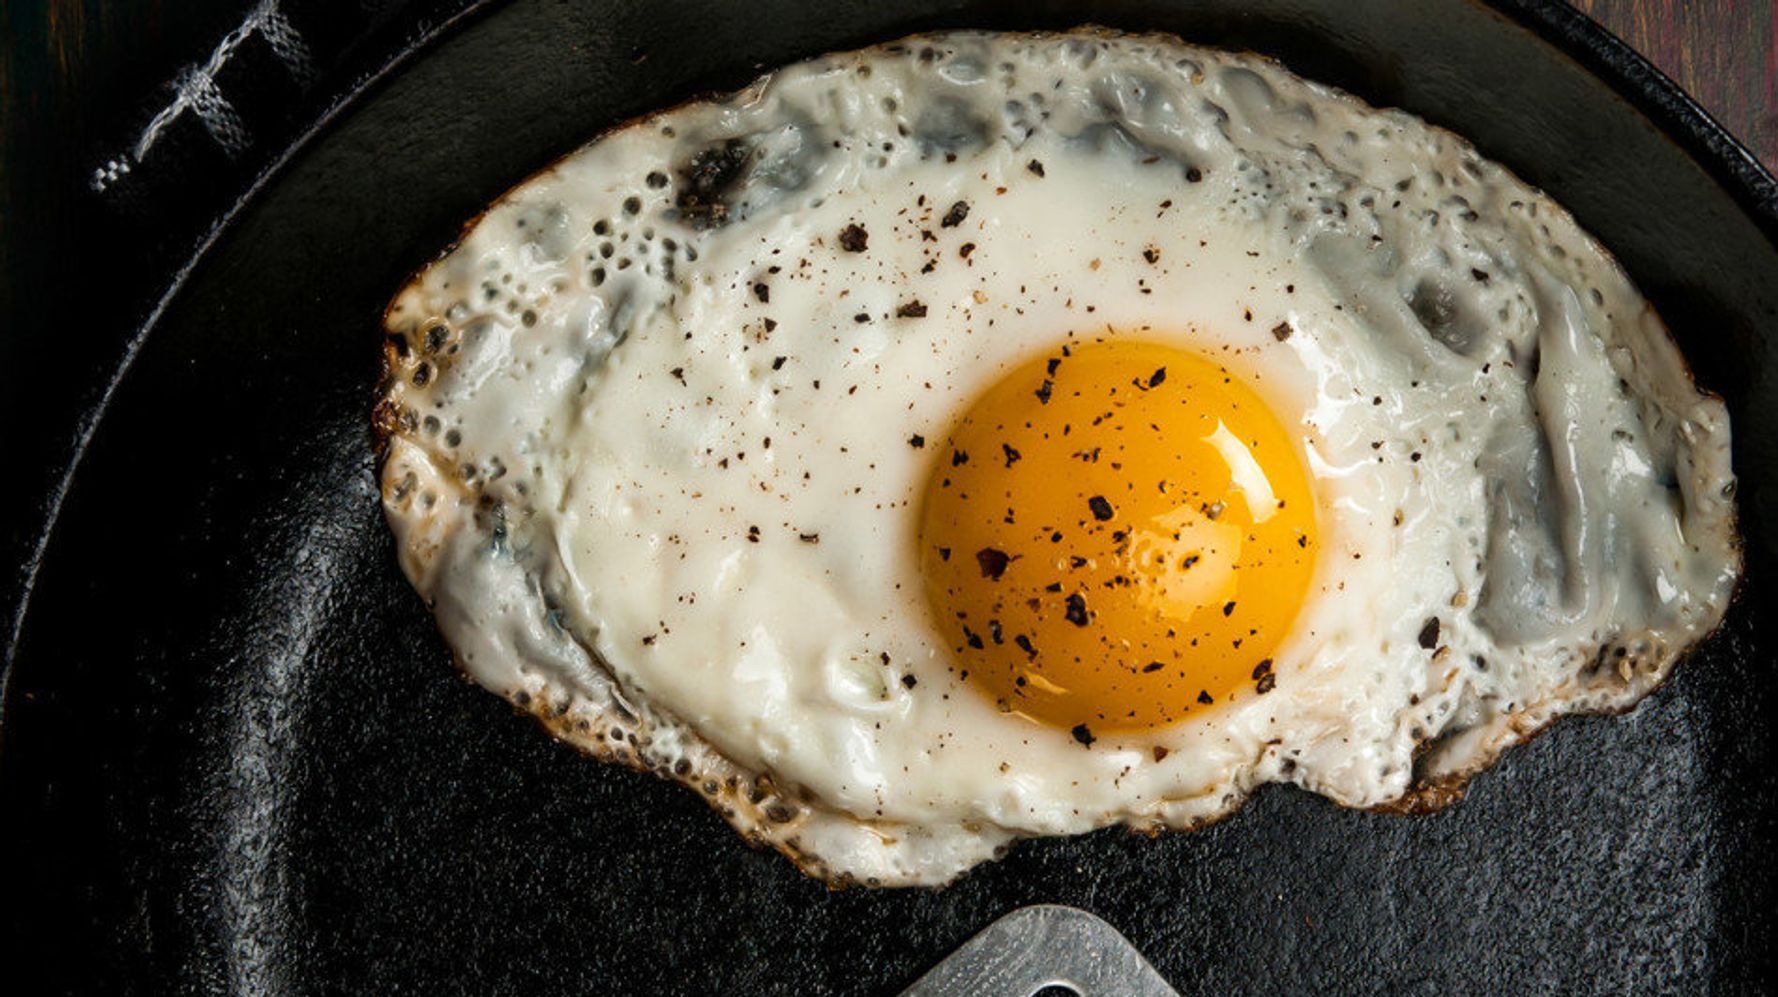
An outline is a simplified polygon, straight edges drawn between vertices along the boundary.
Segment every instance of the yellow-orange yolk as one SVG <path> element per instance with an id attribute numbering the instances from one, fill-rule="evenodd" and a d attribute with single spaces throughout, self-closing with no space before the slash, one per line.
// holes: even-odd
<path id="1" fill-rule="evenodd" d="M 1299 448 L 1263 401 L 1235 375 L 1200 355 L 1148 343 L 1113 342 L 1060 348 L 1015 369 L 975 400 L 936 453 L 923 499 L 920 559 L 935 626 L 955 654 L 955 667 L 1004 709 L 1067 730 L 1089 745 L 1097 732 L 1161 728 L 1250 688 L 1264 694 L 1275 683 L 1272 655 L 1291 627 L 1311 579 L 1316 548 L 1314 501 Z"/>

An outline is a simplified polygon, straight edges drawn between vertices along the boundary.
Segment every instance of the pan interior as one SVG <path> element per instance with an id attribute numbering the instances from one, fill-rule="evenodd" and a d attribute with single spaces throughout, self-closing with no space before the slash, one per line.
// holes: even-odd
<path id="1" fill-rule="evenodd" d="M 22 952 L 102 954 L 57 962 L 69 989 L 581 989 L 598 980 L 641 989 L 761 992 L 884 991 L 904 984 L 997 915 L 1028 902 L 1079 904 L 1121 929 L 1183 993 L 1252 985 L 1349 993 L 1415 988 L 1622 991 L 1653 978 L 1746 985 L 1768 968 L 1774 901 L 1772 843 L 1771 688 L 1753 613 L 1770 576 L 1778 251 L 1719 185 L 1601 81 L 1508 18 L 1465 0 L 1426 2 L 997 3 L 568 5 L 522 0 L 480 17 L 364 98 L 244 211 L 161 320 L 102 422 L 48 552 L 14 665 L 0 768 L 9 921 Z M 389 291 L 491 197 L 604 126 L 702 90 L 743 84 L 761 67 L 937 26 L 1063 27 L 1086 20 L 1271 53 L 1299 72 L 1451 127 L 1570 207 L 1620 258 L 1670 323 L 1702 381 L 1731 403 L 1748 543 L 1748 579 L 1725 627 L 1630 717 L 1570 720 L 1508 756 L 1452 811 L 1421 820 L 1342 811 L 1299 791 L 1268 790 L 1234 818 L 1203 832 L 1146 840 L 1119 831 L 1028 844 L 943 891 L 830 892 L 773 855 L 748 850 L 693 796 L 660 780 L 586 762 L 450 671 L 447 651 L 399 572 L 376 502 L 367 420 L 375 372 L 377 315 Z"/>

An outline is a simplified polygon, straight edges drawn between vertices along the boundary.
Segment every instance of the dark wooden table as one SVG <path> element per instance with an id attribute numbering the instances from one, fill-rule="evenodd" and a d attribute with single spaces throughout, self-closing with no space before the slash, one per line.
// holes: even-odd
<path id="1" fill-rule="evenodd" d="M 1757 154 L 1769 169 L 1778 170 L 1778 25 L 1773 0 L 1573 0 L 1576 6 L 1626 40 L 1693 95 L 1715 117 Z"/>

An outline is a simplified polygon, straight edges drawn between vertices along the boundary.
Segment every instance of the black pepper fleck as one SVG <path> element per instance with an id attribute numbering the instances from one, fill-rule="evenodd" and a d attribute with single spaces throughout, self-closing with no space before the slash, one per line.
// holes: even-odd
<path id="1" fill-rule="evenodd" d="M 1089 621 L 1089 617 L 1084 597 L 1078 593 L 1074 593 L 1067 596 L 1065 603 L 1065 618 L 1071 623 L 1078 627 L 1085 627 Z"/>
<path id="2" fill-rule="evenodd" d="M 1418 643 L 1424 649 L 1432 649 L 1436 647 L 1439 639 L 1441 626 L 1439 618 L 1431 617 L 1426 620 L 1418 635 Z"/>
<path id="3" fill-rule="evenodd" d="M 985 547 L 975 554 L 983 577 L 993 580 L 1000 580 L 1012 558 L 1004 552 L 992 547 Z"/>

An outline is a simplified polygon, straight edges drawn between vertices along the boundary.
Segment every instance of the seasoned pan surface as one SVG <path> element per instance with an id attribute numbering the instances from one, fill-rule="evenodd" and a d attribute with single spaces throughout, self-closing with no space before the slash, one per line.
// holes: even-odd
<path id="1" fill-rule="evenodd" d="M 53 966 L 53 991 L 586 991 L 882 992 L 895 990 L 996 916 L 1032 901 L 1076 904 L 1100 914 L 1129 936 L 1182 992 L 1753 990 L 1770 970 L 1774 911 L 1773 624 L 1759 613 L 1772 573 L 1778 310 L 1778 204 L 1767 176 L 1640 61 L 1553 4 L 1257 2 L 593 4 L 522 0 L 469 17 L 356 99 L 241 205 L 147 332 L 82 451 L 32 585 L 10 664 L 0 737 L 0 908 L 14 972 Z M 1300 72 L 1450 126 L 1569 206 L 1622 260 L 1667 319 L 1703 382 L 1732 405 L 1748 575 L 1724 628 L 1631 716 L 1564 721 L 1477 780 L 1465 803 L 1428 819 L 1346 812 L 1302 792 L 1275 787 L 1211 830 L 1150 840 L 1119 831 L 1027 844 L 943 891 L 828 891 L 774 855 L 750 851 L 695 797 L 659 780 L 588 762 L 456 675 L 426 612 L 399 573 L 376 499 L 368 424 L 381 307 L 391 290 L 491 197 L 607 124 L 800 57 L 939 26 L 1054 27 L 1090 21 L 1270 53 Z"/>

